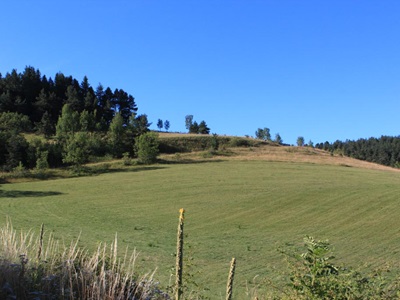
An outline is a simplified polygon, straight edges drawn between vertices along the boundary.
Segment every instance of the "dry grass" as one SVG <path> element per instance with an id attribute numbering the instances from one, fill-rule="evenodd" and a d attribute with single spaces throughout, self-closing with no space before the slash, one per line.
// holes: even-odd
<path id="1" fill-rule="evenodd" d="M 168 138 L 168 137 L 172 138 L 183 137 L 197 137 L 212 136 L 212 134 L 205 135 L 203 134 L 184 133 L 171 132 L 157 132 L 159 136 L 159 137 L 164 138 Z M 221 135 L 221 137 L 226 137 L 235 138 L 235 136 Z M 242 139 L 246 139 L 246 137 L 239 137 Z M 253 138 L 252 140 L 254 140 Z"/>
<path id="2" fill-rule="evenodd" d="M 280 146 L 278 147 L 263 146 L 250 149 L 236 149 L 234 150 L 238 155 L 234 157 L 235 159 L 254 160 L 279 161 L 280 162 L 300 162 L 317 164 L 328 165 L 337 165 L 361 168 L 379 170 L 389 170 L 399 172 L 400 170 L 382 165 L 355 159 L 348 157 L 337 155 L 332 155 L 327 151 L 306 147 Z"/>
<path id="3" fill-rule="evenodd" d="M 93 254 L 77 246 L 78 241 L 73 242 L 68 246 L 60 246 L 50 235 L 45 243 L 45 247 L 42 249 L 43 240 L 35 238 L 31 232 L 22 232 L 18 234 L 13 228 L 9 221 L 6 226 L 0 229 L 0 282 L 2 286 L 0 293 L 0 299 L 132 299 L 166 299 L 168 296 L 157 289 L 153 279 L 153 274 L 149 274 L 139 277 L 135 273 L 135 262 L 138 256 L 135 251 L 129 256 L 127 250 L 122 259 L 118 258 L 117 237 L 110 247 L 105 244 L 99 246 Z"/>
<path id="4" fill-rule="evenodd" d="M 331 153 L 323 150 L 308 147 L 278 146 L 262 145 L 258 147 L 242 147 L 228 148 L 216 155 L 206 158 L 210 160 L 230 160 L 255 161 L 259 160 L 264 161 L 304 163 L 327 165 L 331 165 L 352 167 L 375 170 L 383 170 L 387 171 L 400 172 L 400 169 L 398 169 L 352 158 Z M 204 152 L 196 152 L 192 153 L 187 153 L 178 155 L 178 160 L 184 161 L 197 160 L 204 160 Z M 167 160 L 177 160 L 177 155 L 173 154 L 174 155 L 162 155 L 161 158 Z"/>
<path id="5" fill-rule="evenodd" d="M 173 138 L 178 137 L 197 137 L 202 135 L 196 134 L 183 133 L 167 132 L 158 132 L 159 137 L 169 137 Z"/>
<path id="6" fill-rule="evenodd" d="M 360 168 L 376 170 L 382 170 L 399 172 L 400 170 L 395 168 L 385 166 L 378 164 L 360 160 L 336 154 L 332 155 L 330 152 L 314 148 L 307 147 L 281 146 L 272 144 L 270 145 L 261 145 L 257 147 L 238 147 L 226 149 L 230 152 L 229 158 L 224 159 L 237 160 L 260 160 L 282 162 L 300 162 L 327 165 L 336 165 Z M 159 132 L 159 136 L 164 138 L 171 137 L 200 137 L 201 135 L 196 134 Z M 184 159 L 195 159 L 204 158 L 204 155 L 199 155 L 199 153 L 190 153 L 180 156 Z M 164 155 L 163 159 L 173 159 L 175 155 Z M 255 140 L 251 138 L 239 137 L 241 139 Z M 221 159 L 221 156 L 214 156 L 213 159 Z"/>

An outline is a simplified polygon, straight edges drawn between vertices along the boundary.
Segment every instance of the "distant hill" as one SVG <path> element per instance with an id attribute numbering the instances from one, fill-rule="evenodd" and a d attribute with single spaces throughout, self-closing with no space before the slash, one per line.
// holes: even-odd
<path id="1" fill-rule="evenodd" d="M 229 136 L 218 136 L 221 151 L 215 153 L 210 159 L 243 160 L 259 160 L 289 162 L 300 162 L 325 165 L 334 165 L 359 168 L 400 172 L 400 169 L 396 168 L 345 156 L 340 152 L 336 152 L 310 147 L 283 146 L 272 142 L 263 141 L 252 138 Z M 200 152 L 210 150 L 210 144 L 213 137 L 209 135 L 204 136 L 200 135 L 179 133 L 159 133 L 161 146 L 174 152 L 183 152 L 181 158 L 196 159 L 201 159 L 205 154 Z M 174 155 L 168 151 L 164 151 L 163 159 L 173 159 Z"/>

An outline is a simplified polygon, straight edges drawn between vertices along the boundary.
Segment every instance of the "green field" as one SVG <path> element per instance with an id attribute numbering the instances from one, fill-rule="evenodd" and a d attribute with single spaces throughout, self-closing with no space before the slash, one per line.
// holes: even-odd
<path id="1" fill-rule="evenodd" d="M 235 293 L 244 294 L 246 281 L 252 281 L 253 277 L 276 277 L 283 267 L 282 257 L 275 249 L 287 242 L 301 244 L 303 236 L 307 234 L 320 239 L 328 238 L 335 247 L 335 253 L 341 262 L 357 267 L 367 264 L 378 266 L 386 263 L 397 263 L 400 247 L 400 173 L 340 166 L 285 162 L 217 160 L 206 162 L 179 164 L 162 164 L 145 167 L 137 167 L 96 176 L 2 185 L 0 193 L 0 209 L 4 222 L 10 217 L 15 228 L 39 230 L 41 223 L 45 224 L 47 235 L 52 231 L 55 237 L 68 243 L 80 235 L 80 245 L 93 249 L 99 242 L 110 242 L 118 232 L 119 249 L 136 249 L 140 252 L 138 268 L 146 272 L 157 268 L 156 276 L 166 286 L 175 261 L 176 233 L 179 211 L 182 206 L 186 211 L 185 226 L 186 241 L 191 247 L 191 255 L 194 259 L 194 273 L 200 271 L 195 280 L 202 286 L 211 289 L 209 293 L 213 299 L 224 293 L 230 259 L 236 257 Z"/>

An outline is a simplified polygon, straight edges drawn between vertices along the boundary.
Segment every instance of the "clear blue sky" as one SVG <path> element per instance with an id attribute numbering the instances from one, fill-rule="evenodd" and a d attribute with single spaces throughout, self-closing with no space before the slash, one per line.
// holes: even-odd
<path id="1" fill-rule="evenodd" d="M 60 71 L 81 81 L 85 74 L 94 88 L 100 83 L 113 89 L 121 88 L 135 97 L 140 114 L 146 113 L 155 130 L 157 119 L 170 120 L 170 131 L 185 131 L 185 115 L 192 114 L 197 122 L 205 120 L 213 133 L 242 136 L 247 134 L 253 136 L 257 127 L 269 127 L 273 136 L 278 132 L 285 143 L 295 144 L 298 136 L 304 136 L 306 141 L 318 142 L 375 137 L 400 134 L 400 1 L 336 0 L 257 1 L 249 0 L 185 0 L 67 1 L 25 1 L 2 1 L 0 9 L 0 71 L 3 75 L 15 68 L 20 72 L 28 65 L 39 69 L 42 74 L 52 78 Z"/>

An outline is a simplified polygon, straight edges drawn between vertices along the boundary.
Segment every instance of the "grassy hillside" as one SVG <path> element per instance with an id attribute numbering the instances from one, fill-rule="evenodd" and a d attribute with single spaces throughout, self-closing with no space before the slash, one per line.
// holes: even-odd
<path id="1" fill-rule="evenodd" d="M 185 152 L 202 151 L 207 150 L 213 148 L 213 140 L 217 140 L 220 148 L 233 147 L 237 147 L 241 146 L 250 147 L 266 145 L 275 143 L 249 138 L 239 137 L 211 135 L 193 134 L 185 134 L 169 133 L 161 132 L 163 133 L 158 133 L 159 137 L 160 145 L 160 149 L 161 153 L 176 153 Z"/>
<path id="2" fill-rule="evenodd" d="M 39 230 L 41 222 L 58 238 L 66 241 L 81 236 L 81 245 L 92 248 L 100 241 L 111 242 L 117 231 L 120 249 L 135 248 L 140 251 L 139 266 L 143 271 L 158 268 L 157 276 L 164 285 L 168 283 L 171 268 L 174 264 L 175 239 L 179 208 L 186 208 L 185 232 L 186 241 L 191 247 L 191 255 L 194 259 L 193 273 L 200 271 L 195 278 L 200 285 L 211 289 L 210 294 L 213 298 L 223 293 L 231 257 L 237 257 L 237 269 L 235 293 L 243 294 L 246 287 L 246 281 L 252 281 L 255 275 L 277 277 L 279 269 L 283 268 L 282 258 L 276 250 L 278 246 L 287 243 L 301 243 L 303 236 L 307 234 L 320 238 L 328 238 L 336 248 L 335 254 L 343 261 L 357 267 L 365 264 L 378 265 L 397 262 L 400 241 L 400 202 L 400 174 L 394 170 L 341 157 L 333 157 L 326 153 L 304 148 L 268 147 L 235 149 L 222 155 L 205 159 L 201 153 L 163 156 L 165 163 L 146 167 L 135 166 L 96 176 L 1 185 L 0 209 L 4 222 L 7 216 L 11 218 L 15 228 L 32 228 Z"/>

